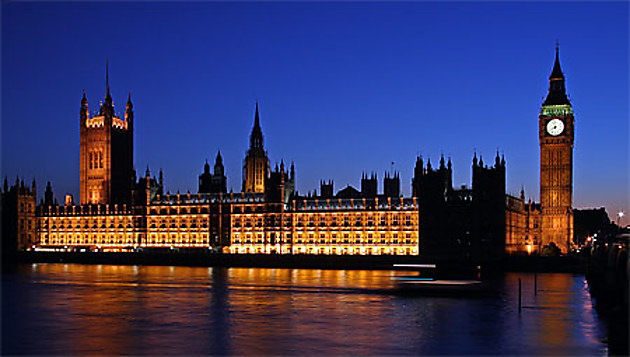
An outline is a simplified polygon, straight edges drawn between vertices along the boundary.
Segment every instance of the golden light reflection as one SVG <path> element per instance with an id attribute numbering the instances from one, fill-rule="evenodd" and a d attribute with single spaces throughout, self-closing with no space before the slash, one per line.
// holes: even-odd
<path id="1" fill-rule="evenodd" d="M 461 354 L 467 351 L 485 351 L 494 354 L 597 354 L 602 343 L 583 282 L 569 274 L 540 274 L 538 296 L 533 295 L 531 274 L 508 274 L 502 295 L 480 299 L 393 295 L 383 291 L 393 287 L 391 277 L 401 272 L 349 270 L 161 267 L 58 264 L 40 264 L 23 268 L 32 286 L 19 295 L 29 308 L 37 307 L 38 344 L 57 347 L 45 350 L 51 353 L 84 354 L 237 354 L 317 354 L 323 351 L 332 354 Z M 516 277 L 524 279 L 524 309 L 520 314 L 516 310 Z"/>

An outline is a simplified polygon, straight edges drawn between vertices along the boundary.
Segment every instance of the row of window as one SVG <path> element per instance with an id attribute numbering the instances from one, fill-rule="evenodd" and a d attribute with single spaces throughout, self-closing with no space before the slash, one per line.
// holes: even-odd
<path id="1" fill-rule="evenodd" d="M 160 228 L 170 227 L 171 228 L 186 228 L 189 224 L 192 228 L 196 228 L 198 225 L 206 229 L 208 225 L 208 219 L 199 219 L 201 220 L 193 219 L 189 220 L 172 218 L 173 219 L 166 218 L 164 219 L 149 219 L 148 223 L 151 228 L 156 228 L 159 224 Z"/>
<path id="2" fill-rule="evenodd" d="M 348 244 L 369 244 L 392 245 L 413 244 L 417 244 L 411 239 L 387 239 L 389 240 L 381 239 L 367 239 L 365 240 L 357 238 L 355 239 L 336 239 L 326 240 L 322 239 L 318 240 L 310 239 L 297 239 L 293 242 L 289 239 L 280 240 L 276 241 L 272 239 L 267 243 L 272 245 L 277 244 L 318 244 L 325 245 Z M 242 239 L 234 239 L 233 244 L 266 244 L 262 239 L 251 240 L 253 239 Z"/>
<path id="3" fill-rule="evenodd" d="M 338 224 L 345 226 L 374 226 L 375 222 L 374 217 L 370 216 L 366 218 L 360 215 L 356 215 L 353 219 L 347 215 L 342 218 L 335 216 L 322 217 L 311 215 L 297 218 L 295 225 L 299 227 L 306 226 L 312 227 L 317 226 L 323 227 L 326 226 L 337 226 Z M 234 226 L 239 227 L 243 226 L 248 227 L 252 226 L 263 227 L 263 217 L 234 217 L 234 218 Z M 376 220 L 380 226 L 399 225 L 399 216 L 395 215 L 388 220 L 384 214 Z M 273 215 L 267 218 L 267 226 L 275 226 L 280 224 L 280 220 Z M 411 215 L 406 215 L 404 219 L 404 225 L 409 226 L 415 223 Z M 291 226 L 292 222 L 291 218 L 287 216 L 284 221 L 285 226 Z"/>
<path id="4" fill-rule="evenodd" d="M 78 228 L 76 229 L 85 228 L 125 228 L 130 229 L 134 226 L 129 222 L 117 222 L 112 221 L 108 224 L 104 221 L 99 222 L 97 221 L 91 221 L 93 222 L 85 221 L 81 222 L 81 221 L 72 222 L 68 222 L 60 221 L 57 226 L 57 222 L 53 221 L 49 225 L 48 221 L 43 221 L 41 224 L 41 228 L 46 229 L 50 228 L 53 229 Z"/>
<path id="5" fill-rule="evenodd" d="M 85 236 L 79 235 L 73 236 L 71 233 L 66 236 L 64 234 L 58 235 L 58 236 L 54 234 L 49 237 L 48 235 L 43 235 L 41 243 L 44 245 L 85 245 L 108 244 L 134 244 L 134 239 L 130 236 L 107 236 L 89 235 Z M 208 244 L 208 236 L 203 234 L 200 238 L 195 235 L 190 237 L 184 236 L 171 236 L 170 238 L 164 235 L 160 236 L 160 237 L 153 235 L 145 242 L 144 238 L 140 238 L 140 243 L 155 244 L 173 244 L 177 245 L 198 244 Z"/>
<path id="6" fill-rule="evenodd" d="M 268 254 L 272 253 L 285 254 L 306 254 L 339 255 L 418 255 L 418 248 L 407 248 L 373 247 L 311 247 L 307 246 L 293 247 L 279 247 L 243 246 L 231 246 L 225 248 L 225 251 L 230 253 L 251 254 Z"/>
<path id="7" fill-rule="evenodd" d="M 207 206 L 203 206 L 199 207 L 172 207 L 150 208 L 150 215 L 167 215 L 188 214 L 197 214 L 199 213 L 204 214 L 208 214 L 209 211 Z"/>
<path id="8" fill-rule="evenodd" d="M 170 225 L 163 223 L 159 225 L 159 226 L 155 224 L 151 224 L 149 227 L 152 229 L 159 229 L 157 228 L 164 229 L 168 228 L 173 229 L 207 229 L 208 225 L 205 223 L 199 226 L 195 224 L 191 224 L 190 227 L 184 223 L 177 225 L 175 223 L 171 223 Z"/>
<path id="9" fill-rule="evenodd" d="M 354 234 L 348 233 L 339 234 L 339 238 L 359 238 L 363 236 L 368 239 L 377 238 L 383 239 L 390 238 L 389 234 L 382 232 L 378 234 L 369 233 L 365 234 L 361 232 L 354 232 Z M 311 232 L 308 236 L 298 233 L 296 238 L 300 239 L 304 238 L 313 239 L 317 237 Z M 410 232 L 406 232 L 404 238 L 412 238 L 412 233 Z M 283 235 L 287 238 L 291 238 L 293 233 L 286 233 Z M 326 234 L 322 233 L 319 236 L 320 240 L 326 238 Z M 397 238 L 399 237 L 398 233 L 393 233 L 391 236 L 393 238 Z M 333 233 L 330 238 L 334 239 L 337 238 L 337 233 Z M 238 233 L 234 233 L 234 238 L 238 238 L 242 236 Z M 258 232 L 255 236 L 258 238 L 262 238 L 262 234 Z M 244 237 L 252 237 L 251 233 L 246 233 Z M 269 238 L 273 238 L 276 234 L 271 233 Z M 400 237 L 403 238 L 403 233 L 401 233 Z M 415 233 L 413 235 L 415 238 Z"/>

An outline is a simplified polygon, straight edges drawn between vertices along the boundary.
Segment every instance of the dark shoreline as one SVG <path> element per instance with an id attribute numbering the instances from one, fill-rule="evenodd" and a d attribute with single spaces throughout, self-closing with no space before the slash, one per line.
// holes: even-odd
<path id="1" fill-rule="evenodd" d="M 129 265 L 186 266 L 223 267 L 330 269 L 373 270 L 392 270 L 394 264 L 426 264 L 435 263 L 445 271 L 464 271 L 475 270 L 477 265 L 471 262 L 453 261 L 429 261 L 416 256 L 364 256 L 298 255 L 235 254 L 214 254 L 207 252 L 128 252 L 124 253 L 94 252 L 18 252 L 15 257 L 17 263 L 67 263 L 90 264 Z M 511 256 L 501 261 L 481 264 L 481 271 L 494 272 L 508 271 L 515 272 L 556 272 L 585 274 L 587 266 L 587 258 L 572 256 L 566 257 Z"/>

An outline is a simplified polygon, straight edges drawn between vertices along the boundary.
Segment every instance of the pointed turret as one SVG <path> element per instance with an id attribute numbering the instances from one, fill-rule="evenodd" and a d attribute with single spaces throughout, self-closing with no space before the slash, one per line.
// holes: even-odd
<path id="1" fill-rule="evenodd" d="M 54 201 L 52 188 L 51 183 L 52 182 L 48 181 L 46 187 L 44 195 L 44 204 L 45 206 L 49 206 L 53 205 Z"/>
<path id="2" fill-rule="evenodd" d="M 559 45 L 560 44 L 556 43 L 555 56 L 554 66 L 552 72 L 550 76 L 550 79 L 564 79 L 564 76 L 561 69 L 559 58 Z"/>
<path id="3" fill-rule="evenodd" d="M 265 182 L 269 177 L 270 166 L 268 158 L 264 148 L 264 144 L 262 130 L 260 126 L 260 118 L 258 104 L 256 101 L 255 118 L 254 124 L 250 136 L 250 145 L 245 158 L 243 168 L 243 181 L 242 192 L 265 192 Z"/>
<path id="4" fill-rule="evenodd" d="M 417 156 L 415 165 L 414 170 L 414 178 L 413 180 L 419 179 L 419 177 L 423 175 L 424 171 L 423 161 L 421 156 Z"/>
<path id="5" fill-rule="evenodd" d="M 163 171 L 160 167 L 159 174 L 159 179 L 160 193 L 163 189 Z"/>
<path id="6" fill-rule="evenodd" d="M 262 130 L 260 126 L 260 121 L 258 105 L 256 101 L 255 116 L 255 120 L 253 128 L 250 137 L 250 148 L 258 148 L 262 149 L 264 147 L 263 142 L 263 137 Z"/>
<path id="7" fill-rule="evenodd" d="M 99 111 L 99 115 L 104 115 L 108 114 L 108 116 L 113 116 L 114 114 L 113 101 L 110 92 L 110 90 L 108 78 L 109 78 L 108 72 L 108 59 L 106 59 L 106 93 L 105 97 L 104 102 L 101 103 L 101 106 Z"/>
<path id="8" fill-rule="evenodd" d="M 89 117 L 88 102 L 85 89 L 83 89 L 83 95 L 81 100 L 80 117 L 80 124 L 81 126 L 85 125 L 88 118 Z"/>
<path id="9" fill-rule="evenodd" d="M 106 95 L 105 100 L 107 101 L 108 99 L 111 103 L 112 98 L 111 97 L 109 84 L 108 79 L 109 78 L 108 73 L 108 57 L 106 60 Z"/>
<path id="10" fill-rule="evenodd" d="M 498 148 L 497 150 L 497 153 L 495 159 L 495 167 L 500 167 L 501 163 L 499 152 Z"/>
<path id="11" fill-rule="evenodd" d="M 551 74 L 549 78 L 549 89 L 548 94 L 542 106 L 555 105 L 571 105 L 566 94 L 565 85 L 565 79 L 563 73 L 561 69 L 559 57 L 559 46 L 560 45 L 556 44 L 555 60 L 553 68 Z"/>
<path id="12" fill-rule="evenodd" d="M 221 154 L 219 149 L 216 157 L 214 167 L 214 175 L 223 176 L 224 174 L 224 167 Z"/>
<path id="13" fill-rule="evenodd" d="M 127 104 L 126 102 L 125 120 L 129 123 L 131 124 L 133 120 L 133 104 L 131 100 L 131 94 L 129 91 L 128 97 Z"/>
<path id="14" fill-rule="evenodd" d="M 222 156 L 220 150 L 218 150 L 217 155 L 215 161 L 215 166 L 218 165 L 224 166 L 223 165 Z"/>
<path id="15" fill-rule="evenodd" d="M 474 152 L 473 161 L 473 167 L 477 167 L 478 165 L 478 161 L 476 153 L 476 151 Z"/>

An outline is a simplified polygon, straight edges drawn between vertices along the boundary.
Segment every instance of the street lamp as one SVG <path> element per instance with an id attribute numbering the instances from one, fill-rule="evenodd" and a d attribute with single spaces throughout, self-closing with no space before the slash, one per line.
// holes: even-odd
<path id="1" fill-rule="evenodd" d="M 617 216 L 618 216 L 617 222 L 617 226 L 620 226 L 620 219 L 624 216 L 624 212 L 623 211 L 619 211 L 621 212 L 618 212 Z"/>

